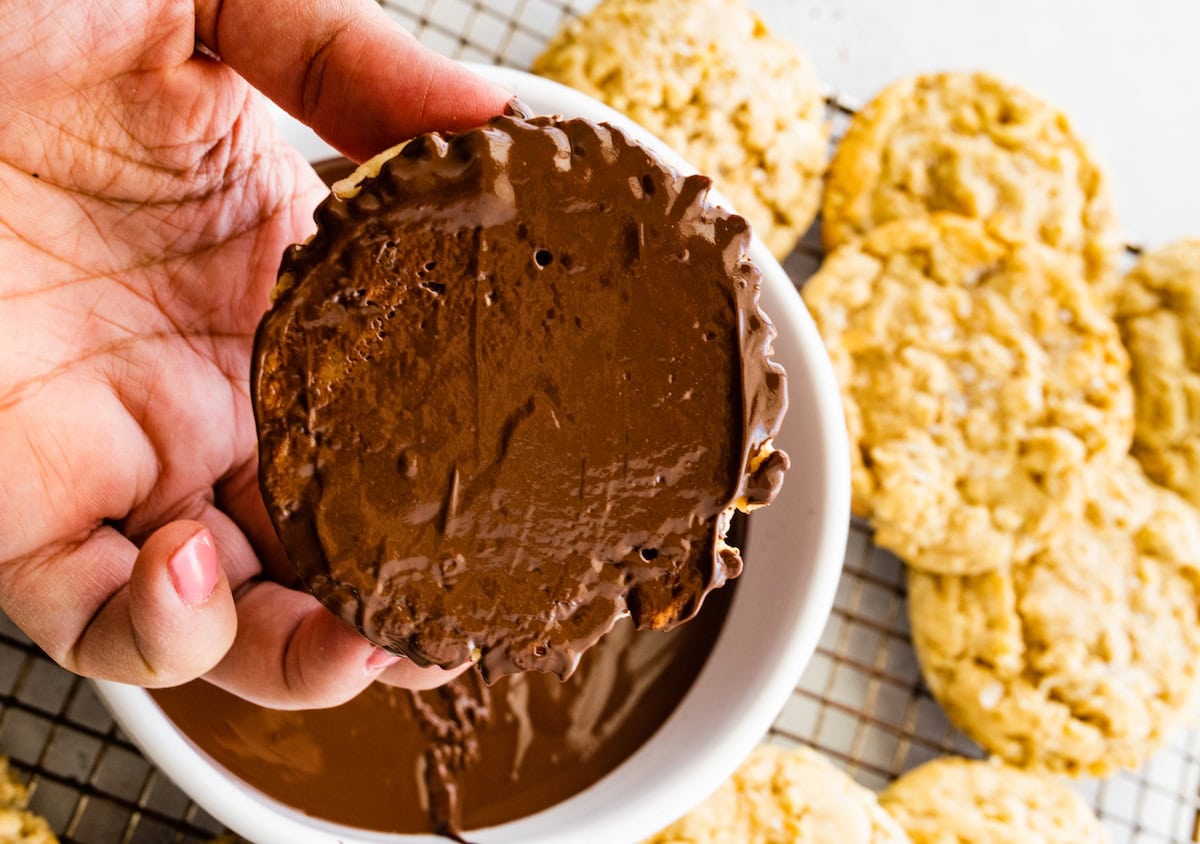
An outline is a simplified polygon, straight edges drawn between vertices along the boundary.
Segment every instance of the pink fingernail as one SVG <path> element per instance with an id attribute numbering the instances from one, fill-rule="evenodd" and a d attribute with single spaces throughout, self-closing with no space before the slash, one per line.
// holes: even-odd
<path id="1" fill-rule="evenodd" d="M 219 565 L 214 543 L 210 532 L 206 529 L 201 529 L 174 552 L 168 560 L 167 567 L 170 578 L 177 594 L 184 603 L 190 606 L 202 602 L 212 594 L 219 580 Z"/>
<path id="2" fill-rule="evenodd" d="M 392 653 L 380 647 L 376 647 L 372 652 L 368 658 L 365 665 L 365 669 L 368 674 L 374 674 L 400 661 L 402 657 Z"/>

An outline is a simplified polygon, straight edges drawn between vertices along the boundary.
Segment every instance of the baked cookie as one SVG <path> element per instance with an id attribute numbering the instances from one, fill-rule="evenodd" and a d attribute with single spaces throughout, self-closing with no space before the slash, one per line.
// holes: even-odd
<path id="1" fill-rule="evenodd" d="M 11 769 L 7 757 L 0 756 L 0 807 L 7 808 L 24 808 L 28 802 L 28 791 L 25 785 L 19 780 Z"/>
<path id="2" fill-rule="evenodd" d="M 944 210 L 978 218 L 1006 239 L 1031 238 L 1081 259 L 1088 279 L 1109 289 L 1120 244 L 1106 178 L 1064 114 L 1023 89 L 982 73 L 958 72 L 918 76 L 890 85 L 855 116 L 830 165 L 823 206 L 823 237 L 829 249 L 848 242 L 887 222 Z"/>
<path id="3" fill-rule="evenodd" d="M 58 839 L 45 819 L 31 812 L 14 808 L 0 808 L 0 841 L 4 844 L 58 844 Z"/>
<path id="4" fill-rule="evenodd" d="M 815 218 L 828 151 L 828 134 L 823 97 L 810 62 L 790 43 L 774 36 L 742 0 L 603 0 L 594 10 L 563 28 L 535 62 L 532 70 L 602 100 L 659 136 L 702 172 L 714 178 L 716 185 L 777 256 L 786 255 Z"/>
<path id="5" fill-rule="evenodd" d="M 1064 257 L 1033 241 L 1009 242 L 986 232 L 981 222 L 954 215 L 939 214 L 890 223 L 829 254 L 802 292 L 830 354 L 841 387 L 850 438 L 854 511 L 874 521 L 877 542 L 924 571 L 961 574 L 984 571 L 1026 556 L 1062 510 L 1049 503 L 1080 501 L 1079 467 L 1092 461 L 1113 466 L 1127 453 L 1132 438 L 1133 416 L 1127 357 L 1113 323 Z"/>
<path id="6" fill-rule="evenodd" d="M 874 794 L 859 785 L 820 754 L 806 748 L 787 750 L 764 744 L 755 750 L 727 782 L 692 812 L 648 840 L 643 844 L 869 844 L 902 844 L 909 839 L 890 816 L 880 808 Z"/>
<path id="7" fill-rule="evenodd" d="M 1123 281 L 1117 301 L 1117 320 L 1126 346 L 1131 356 L 1136 408 L 1134 453 L 1152 479 L 1175 490 L 1194 504 L 1200 507 L 1200 239 L 1184 240 L 1146 254 Z"/>
<path id="8" fill-rule="evenodd" d="M 1081 796 L 1057 778 L 1030 773 L 994 762 L 948 757 L 932 760 L 904 774 L 879 795 L 880 804 L 903 827 L 914 844 L 1101 844 L 1110 841 L 1099 821 Z"/>
<path id="9" fill-rule="evenodd" d="M 4 844 L 57 844 L 58 840 L 45 819 L 26 810 L 29 798 L 28 790 L 16 777 L 10 768 L 7 757 L 0 757 L 0 841 Z"/>
<path id="10" fill-rule="evenodd" d="M 1121 767 L 1136 768 L 1158 747 L 1194 699 L 1200 667 L 1200 512 L 1169 490 L 1153 485 L 1131 457 L 1120 468 L 1089 471 L 1084 514 L 1061 525 L 1028 560 L 975 576 L 941 576 L 909 571 L 909 614 L 914 645 L 929 687 L 956 726 L 992 753 L 1017 766 L 1072 775 L 1104 776 Z"/>

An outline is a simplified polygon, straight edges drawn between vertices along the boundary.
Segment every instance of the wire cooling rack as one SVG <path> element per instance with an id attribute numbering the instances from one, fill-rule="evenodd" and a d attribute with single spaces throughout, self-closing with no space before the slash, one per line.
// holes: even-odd
<path id="1" fill-rule="evenodd" d="M 944 753 L 981 756 L 979 749 L 952 727 L 923 684 L 908 632 L 902 563 L 871 544 L 869 528 L 854 521 L 835 606 L 812 661 L 771 732 L 776 742 L 810 744 L 830 756 L 866 787 L 880 788 L 901 772 Z M 5 617 L 0 616 L 0 753 L 11 757 L 13 768 L 32 790 L 31 809 L 45 816 L 65 842 L 207 842 L 223 828 L 142 757 L 109 717 L 89 684 L 58 668 Z M 595 0 L 384 0 L 382 5 L 429 47 L 456 58 L 526 68 L 565 19 L 593 5 Z M 1140 771 L 1120 774 L 1107 780 L 1076 782 L 1118 844 L 1200 841 L 1200 730 L 1183 731 Z M 820 263 L 819 241 L 812 233 L 783 264 L 795 281 L 802 284 Z M 829 113 L 836 134 L 843 128 L 852 104 L 830 96 Z"/>

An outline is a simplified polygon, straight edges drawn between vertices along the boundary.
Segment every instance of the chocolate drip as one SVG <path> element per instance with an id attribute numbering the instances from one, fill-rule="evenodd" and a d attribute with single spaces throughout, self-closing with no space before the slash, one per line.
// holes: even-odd
<path id="1" fill-rule="evenodd" d="M 462 810 L 458 782 L 467 767 L 478 762 L 480 755 L 479 730 L 491 727 L 492 717 L 491 692 L 476 672 L 470 672 L 459 680 L 427 693 L 410 693 L 410 701 L 420 730 L 429 744 L 424 754 L 424 782 L 427 804 L 433 831 L 461 842 Z"/>

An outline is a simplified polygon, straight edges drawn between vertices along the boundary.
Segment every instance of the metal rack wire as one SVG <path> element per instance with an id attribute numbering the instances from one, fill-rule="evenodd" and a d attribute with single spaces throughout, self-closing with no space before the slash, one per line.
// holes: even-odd
<path id="1" fill-rule="evenodd" d="M 814 658 L 771 732 L 776 741 L 809 744 L 828 754 L 865 785 L 878 789 L 904 770 L 943 753 L 979 756 L 981 751 L 951 726 L 924 686 L 909 640 L 902 563 L 872 545 L 866 524 L 853 523 L 844 572 L 831 615 Z M 31 804 L 67 842 L 201 842 L 221 833 L 223 828 L 143 758 L 116 727 L 88 684 L 58 668 L 5 617 L 0 616 L 0 749 L 32 791 Z M 565 19 L 594 5 L 592 0 L 385 0 L 383 6 L 427 45 L 455 58 L 526 68 Z M 1140 771 L 1076 785 L 1097 810 L 1115 844 L 1153 844 L 1200 840 L 1200 730 L 1184 730 Z M 820 262 L 819 242 L 811 234 L 784 263 L 791 277 L 801 284 Z M 829 103 L 835 133 L 843 127 L 853 104 L 831 97 Z"/>
<path id="2" fill-rule="evenodd" d="M 145 759 L 115 725 L 89 683 L 61 669 L 47 657 L 8 619 L 0 614 L 0 752 L 9 756 L 13 770 L 31 787 L 31 809 L 44 816 L 63 840 L 101 844 L 124 842 L 208 842 L 224 828 L 208 815 Z"/>
<path id="3" fill-rule="evenodd" d="M 777 741 L 809 744 L 833 757 L 863 784 L 878 789 L 905 770 L 940 754 L 983 755 L 981 750 L 951 726 L 923 683 L 909 637 L 902 562 L 871 544 L 871 533 L 865 523 L 854 521 L 835 606 L 815 655 L 771 733 Z M 565 20 L 592 7 L 593 0 L 386 0 L 383 4 L 424 41 L 456 58 L 527 67 Z M 1182 732 L 1140 771 L 1119 774 L 1104 781 L 1082 781 L 1076 784 L 1097 811 L 1115 844 L 1161 844 L 1165 842 L 1200 841 L 1200 731 L 1193 729 Z M 813 231 L 783 264 L 793 280 L 800 286 L 820 264 L 821 248 Z M 827 105 L 835 139 L 842 132 L 857 103 L 831 94 Z"/>

